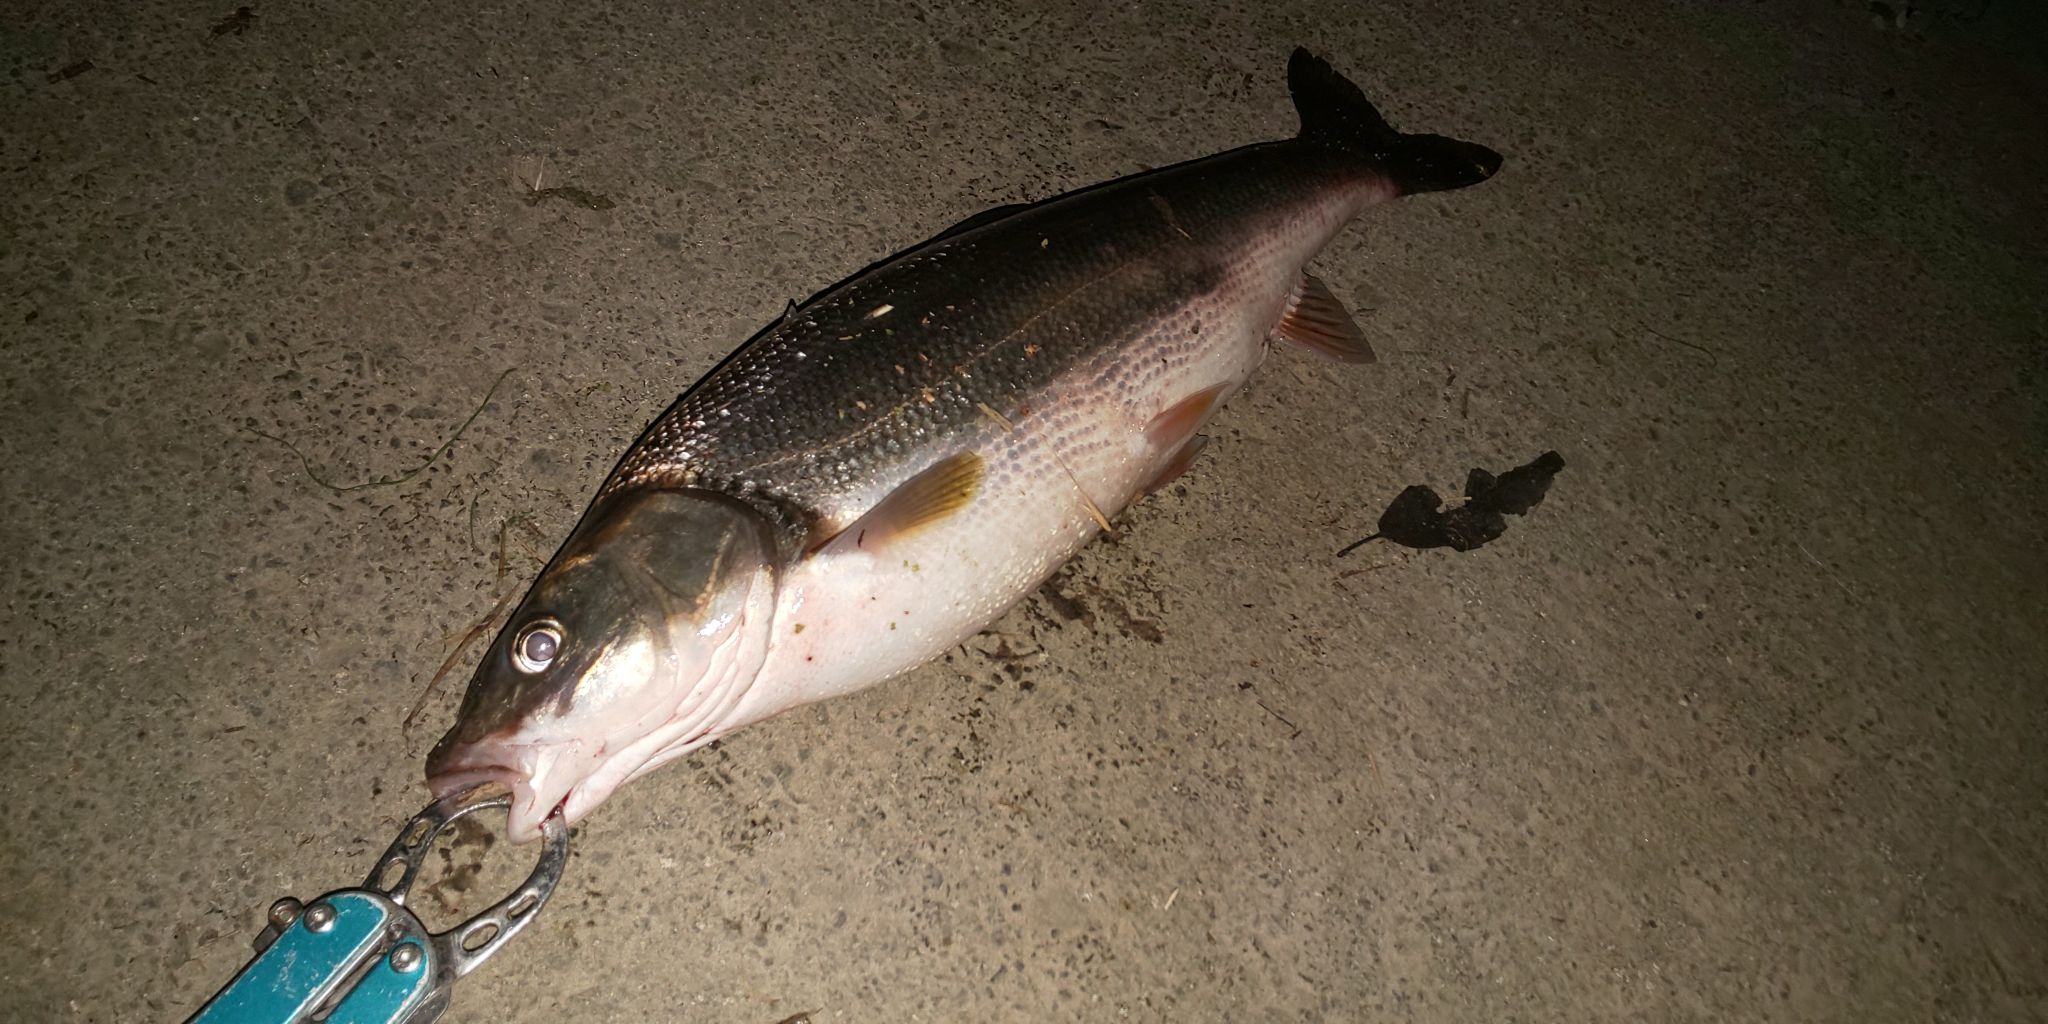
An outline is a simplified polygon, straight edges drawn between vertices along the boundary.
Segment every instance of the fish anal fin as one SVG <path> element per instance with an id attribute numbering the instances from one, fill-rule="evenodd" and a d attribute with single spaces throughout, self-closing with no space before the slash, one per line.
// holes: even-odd
<path id="1" fill-rule="evenodd" d="M 1196 392 L 1175 403 L 1153 417 L 1145 429 L 1147 439 L 1156 451 L 1168 451 L 1178 449 L 1185 445 L 1206 420 L 1230 384 L 1214 385 Z"/>
<path id="2" fill-rule="evenodd" d="M 904 482 L 851 524 L 811 546 L 812 553 L 828 547 L 849 546 L 863 550 L 877 550 L 945 519 L 967 507 L 979 491 L 986 472 L 985 461 L 978 453 L 967 451 L 948 456 Z"/>
<path id="3" fill-rule="evenodd" d="M 1146 495 L 1155 493 L 1171 483 L 1187 471 L 1210 440 L 1204 435 L 1197 434 L 1188 439 L 1143 489 L 1142 493 Z"/>
<path id="4" fill-rule="evenodd" d="M 1294 300 L 1273 332 L 1274 340 L 1296 347 L 1329 360 L 1348 363 L 1370 363 L 1376 361 L 1376 356 L 1351 314 L 1323 281 L 1311 274 L 1304 272 Z"/>

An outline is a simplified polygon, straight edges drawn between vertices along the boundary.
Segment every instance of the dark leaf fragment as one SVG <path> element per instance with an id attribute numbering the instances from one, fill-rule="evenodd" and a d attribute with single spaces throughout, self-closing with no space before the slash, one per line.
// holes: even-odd
<path id="1" fill-rule="evenodd" d="M 245 34 L 253 25 L 257 16 L 250 6 L 240 6 L 232 14 L 212 26 L 211 34 L 216 37 L 232 34 L 239 36 Z"/>
<path id="2" fill-rule="evenodd" d="M 46 75 L 46 81 L 52 85 L 86 73 L 95 69 L 94 63 L 89 59 L 84 59 L 73 63 Z"/>
<path id="3" fill-rule="evenodd" d="M 1458 551 L 1471 551 L 1501 536 L 1507 528 L 1506 515 L 1525 515 L 1543 500 L 1553 478 L 1566 464 L 1558 453 L 1550 450 L 1530 462 L 1497 476 L 1483 469 L 1473 468 L 1468 475 L 1463 500 L 1446 509 L 1442 498 L 1429 486 L 1415 485 L 1405 488 L 1379 517 L 1378 532 L 1337 552 L 1343 555 L 1376 538 L 1416 549 L 1450 547 Z"/>
<path id="4" fill-rule="evenodd" d="M 1527 464 L 1511 469 L 1497 478 L 1483 469 L 1474 468 L 1468 475 L 1466 494 L 1470 504 L 1483 503 L 1493 510 L 1506 514 L 1523 515 L 1542 501 L 1554 477 L 1566 465 L 1557 451 L 1547 451 Z"/>

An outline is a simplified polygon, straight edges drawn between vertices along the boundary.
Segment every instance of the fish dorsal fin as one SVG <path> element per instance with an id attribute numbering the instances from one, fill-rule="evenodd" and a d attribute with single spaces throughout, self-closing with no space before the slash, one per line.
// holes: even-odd
<path id="1" fill-rule="evenodd" d="M 1273 339 L 1330 360 L 1349 363 L 1368 363 L 1376 361 L 1376 356 L 1353 317 L 1322 280 L 1304 271 L 1294 300 L 1273 332 Z"/>
<path id="2" fill-rule="evenodd" d="M 955 224 L 933 237 L 931 242 L 953 237 L 971 231 L 1029 208 L 1032 204 L 1018 203 L 994 207 L 972 215 Z"/>
<path id="3" fill-rule="evenodd" d="M 849 547 L 862 550 L 876 550 L 946 518 L 966 507 L 978 492 L 985 475 L 985 463 L 983 457 L 972 451 L 955 453 L 905 481 L 847 527 L 811 547 L 812 553 L 828 547 Z"/>

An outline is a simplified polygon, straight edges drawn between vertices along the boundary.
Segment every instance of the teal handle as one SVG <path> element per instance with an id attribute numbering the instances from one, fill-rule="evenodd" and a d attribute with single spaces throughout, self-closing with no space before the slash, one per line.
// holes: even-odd
<path id="1" fill-rule="evenodd" d="M 547 901 L 567 864 L 568 827 L 558 811 L 542 822 L 539 858 L 527 880 L 503 899 L 446 932 L 432 934 L 404 904 L 437 837 L 455 820 L 482 809 L 508 807 L 510 798 L 481 788 L 439 798 L 407 822 L 361 887 L 334 891 L 305 907 L 289 897 L 275 902 L 257 942 L 258 955 L 187 1024 L 299 1024 L 324 1011 L 323 1024 L 431 1024 L 446 1010 L 453 982 L 468 974 L 531 922 Z"/>
<path id="2" fill-rule="evenodd" d="M 430 986 L 428 980 L 437 966 L 431 944 L 408 940 L 392 948 L 394 952 L 409 946 L 414 951 L 410 969 L 401 972 L 393 955 L 382 956 L 371 968 L 369 973 L 346 995 L 341 1003 L 327 1019 L 327 1024 L 398 1024 L 436 1017 L 439 1012 L 415 1017 L 413 1012 L 425 1002 Z"/>
<path id="3" fill-rule="evenodd" d="M 307 908 L 191 1020 L 191 1024 L 289 1024 L 307 1020 L 372 959 L 368 972 L 337 1004 L 327 1020 L 344 1024 L 397 1024 L 424 1002 L 438 967 L 430 945 L 409 939 L 392 947 L 388 942 L 397 915 L 411 915 L 378 894 L 359 890 L 344 890 L 329 894 Z M 402 973 L 393 966 L 392 951 L 410 945 L 410 969 Z"/>

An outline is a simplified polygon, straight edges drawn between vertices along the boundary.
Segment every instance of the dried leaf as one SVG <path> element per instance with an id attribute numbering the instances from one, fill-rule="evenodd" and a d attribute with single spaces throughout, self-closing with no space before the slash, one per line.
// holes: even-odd
<path id="1" fill-rule="evenodd" d="M 1464 499 L 1446 510 L 1442 497 L 1425 484 L 1405 487 L 1378 520 L 1378 532 L 1338 551 L 1340 557 L 1377 538 L 1407 547 L 1420 549 L 1450 547 L 1458 551 L 1470 551 L 1502 536 L 1507 528 L 1506 515 L 1525 515 L 1544 499 L 1553 478 L 1566 464 L 1556 451 L 1548 451 L 1529 463 L 1497 476 L 1483 469 L 1473 468 L 1467 476 Z"/>

